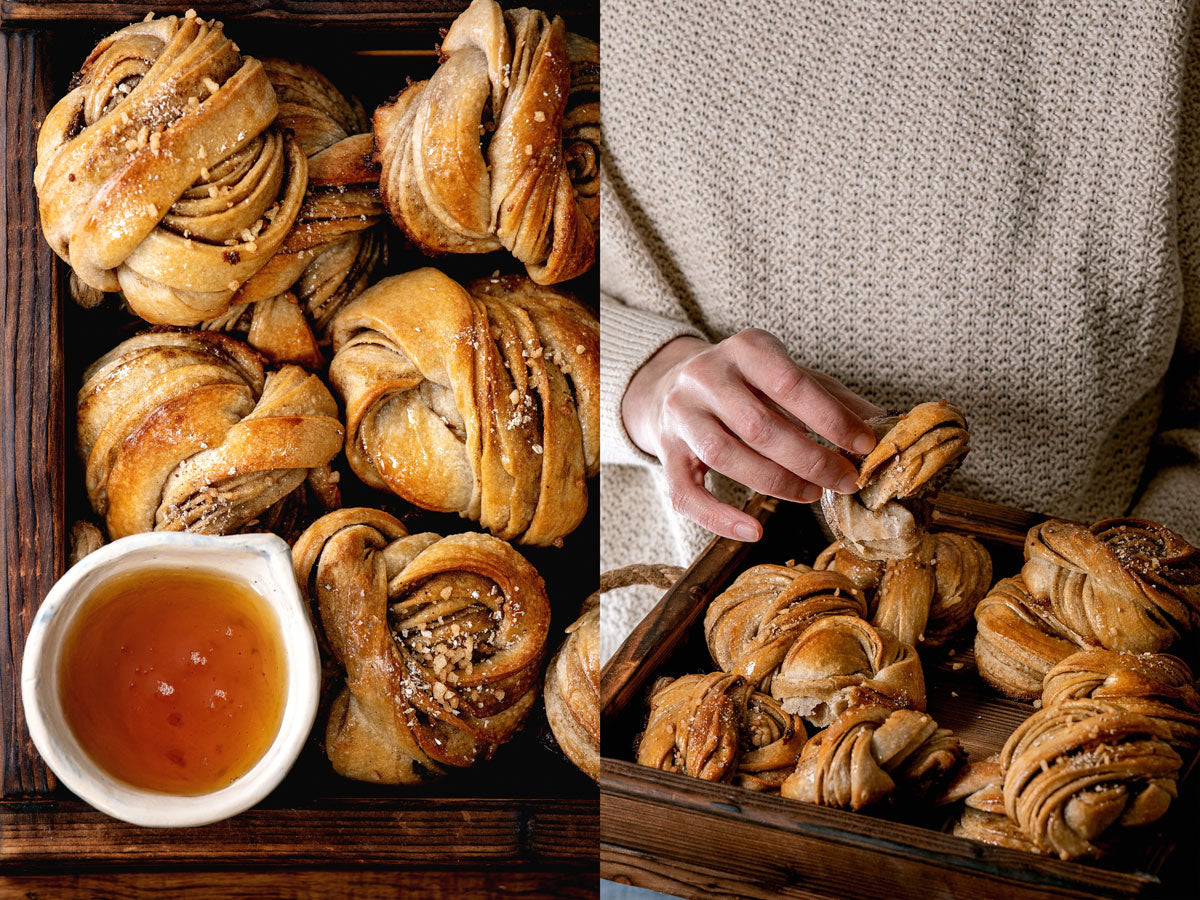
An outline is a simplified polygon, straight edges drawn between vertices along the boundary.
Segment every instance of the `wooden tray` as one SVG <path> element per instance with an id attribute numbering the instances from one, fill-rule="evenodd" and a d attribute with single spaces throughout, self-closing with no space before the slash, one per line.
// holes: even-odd
<path id="1" fill-rule="evenodd" d="M 285 783 L 257 808 L 226 822 L 188 830 L 147 830 L 117 822 L 91 809 L 60 788 L 31 745 L 20 706 L 19 675 L 23 645 L 38 605 L 65 567 L 65 530 L 88 511 L 73 437 L 73 399 L 84 366 L 142 326 L 112 309 L 80 310 L 67 295 L 67 272 L 42 239 L 32 181 L 37 127 L 98 38 L 150 11 L 181 13 L 193 5 L 201 15 L 219 17 L 249 54 L 285 56 L 311 62 L 369 109 L 404 87 L 406 76 L 427 77 L 436 64 L 437 30 L 448 25 L 468 1 L 325 3 L 224 2 L 169 5 L 144 2 L 1 3 L 5 227 L 0 452 L 0 536 L 8 591 L 7 614 L 0 617 L 0 889 L 47 892 L 49 896 L 96 896 L 98 873 L 126 872 L 131 888 L 158 883 L 164 869 L 187 870 L 170 880 L 172 896 L 197 895 L 262 896 L 267 889 L 334 897 L 373 892 L 401 881 L 423 897 L 483 896 L 508 891 L 531 897 L 588 897 L 597 894 L 598 801 L 595 785 L 565 760 L 549 732 L 540 703 L 521 734 L 487 762 L 419 790 L 361 785 L 334 775 L 314 739 Z M 561 549 L 523 550 L 546 580 L 553 608 L 550 640 L 555 647 L 595 582 L 577 575 L 598 568 L 598 494 L 593 488 L 589 516 Z M 474 528 L 467 520 L 421 513 L 360 486 L 339 457 L 346 504 L 382 505 L 417 527 L 450 533 Z M 437 264 L 459 279 L 518 268 L 514 260 L 496 254 L 474 258 L 445 258 Z M 541 2 L 541 8 L 562 13 L 570 28 L 598 38 L 598 3 Z M 384 275 L 431 263 L 413 252 L 394 246 Z M 599 294 L 596 270 L 565 287 L 595 305 Z M 404 874 L 372 875 L 382 869 L 404 870 Z"/>
<path id="2" fill-rule="evenodd" d="M 699 623 L 709 602 L 748 566 L 764 562 L 810 561 L 829 543 L 809 509 L 755 495 L 746 508 L 767 526 L 759 546 L 716 538 L 627 639 L 602 674 L 601 876 L 692 897 L 724 896 L 821 898 L 1006 898 L 1012 900 L 1059 897 L 1197 896 L 1195 855 L 1182 873 L 1163 880 L 1164 865 L 1176 842 L 1184 844 L 1180 858 L 1198 847 L 1193 819 L 1196 778 L 1186 777 L 1180 798 L 1163 822 L 1139 836 L 1125 853 L 1102 864 L 1074 863 L 977 843 L 942 833 L 946 810 L 850 813 L 660 771 L 633 763 L 633 741 L 645 722 L 645 690 L 655 676 L 714 670 Z M 973 629 L 948 648 L 923 652 L 929 711 L 940 724 L 954 730 L 973 759 L 991 755 L 1034 707 L 999 697 L 978 678 L 972 656 Z M 968 533 L 984 541 L 992 553 L 997 578 L 1017 572 L 1026 530 L 1044 517 L 1000 506 L 944 495 L 935 511 L 934 528 Z"/>

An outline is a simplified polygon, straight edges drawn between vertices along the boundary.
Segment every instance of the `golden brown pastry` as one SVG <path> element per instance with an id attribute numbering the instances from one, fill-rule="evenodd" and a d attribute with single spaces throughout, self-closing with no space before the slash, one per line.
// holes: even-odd
<path id="1" fill-rule="evenodd" d="M 366 115 L 357 101 L 347 100 L 326 77 L 310 66 L 279 59 L 265 59 L 262 64 L 280 102 L 275 124 L 291 133 L 308 159 L 308 186 L 297 219 L 274 257 L 239 289 L 228 312 L 205 323 L 206 328 L 224 330 L 244 338 L 276 365 L 289 362 L 317 369 L 324 361 L 318 344 L 328 344 L 331 321 L 338 310 L 363 290 L 381 255 L 383 210 L 378 194 L 378 168 L 372 163 L 373 143 Z"/>
<path id="2" fill-rule="evenodd" d="M 845 577 L 833 572 L 816 572 L 805 566 L 783 566 L 764 564 L 747 569 L 709 605 L 704 622 L 707 643 L 714 661 L 722 670 L 742 675 L 760 690 L 770 692 L 773 678 L 789 649 L 808 626 L 824 616 L 847 614 L 861 617 L 866 615 L 866 603 L 861 594 Z"/>
<path id="3" fill-rule="evenodd" d="M 547 667 L 544 694 L 547 719 L 556 740 L 571 761 L 594 781 L 598 778 L 600 762 L 600 718 L 599 679 L 601 667 L 600 648 L 600 602 L 599 593 L 589 597 L 579 618 L 567 628 L 567 637 Z"/>
<path id="4" fill-rule="evenodd" d="M 869 421 L 877 436 L 877 445 L 859 464 L 858 492 L 844 495 L 827 489 L 822 494 L 821 507 L 829 527 L 848 550 L 864 560 L 900 560 L 916 554 L 929 519 L 931 499 L 961 463 L 969 448 L 969 438 L 962 412 L 944 401 L 919 404 L 907 414 L 875 418 Z"/>
<path id="5" fill-rule="evenodd" d="M 998 582 L 977 606 L 975 613 L 977 628 L 974 648 L 976 666 L 981 677 L 996 690 L 1012 698 L 1030 700 L 1040 696 L 1044 677 L 1055 665 L 1086 644 L 1057 618 L 1049 602 L 1031 598 L 1020 575 Z"/>
<path id="6" fill-rule="evenodd" d="M 684 573 L 681 567 L 658 564 L 635 564 L 601 573 L 597 590 L 585 600 L 582 614 L 567 630 L 568 636 L 547 668 L 545 683 L 545 705 L 548 722 L 558 743 L 571 761 L 593 780 L 598 778 L 600 762 L 600 707 L 599 684 L 602 665 L 600 625 L 601 596 L 606 592 L 631 585 L 644 584 L 666 591 Z"/>
<path id="7" fill-rule="evenodd" d="M 1113 703 L 1096 700 L 1070 700 L 1038 711 L 1019 726 L 1007 740 L 1000 756 L 1006 813 L 1041 850 L 1067 859 L 1101 855 L 1100 843 L 1113 828 L 1144 826 L 1160 819 L 1177 793 L 1176 780 L 1182 760 L 1167 742 L 1167 729 L 1149 718 L 1131 713 Z"/>
<path id="8" fill-rule="evenodd" d="M 1042 698 L 1043 707 L 1054 706 L 1067 700 L 1092 699 L 1110 702 L 1128 711 L 1153 719 L 1167 731 L 1167 741 L 1179 750 L 1192 749 L 1200 745 L 1200 699 L 1191 670 L 1180 658 L 1165 654 L 1137 654 L 1098 649 L 1077 652 L 1058 663 L 1045 677 Z"/>
<path id="9" fill-rule="evenodd" d="M 526 8 L 504 11 L 492 0 L 476 0 L 452 25 L 441 44 L 442 64 L 429 80 L 411 84 L 395 101 L 377 108 L 374 117 L 375 142 L 382 171 L 380 185 L 383 202 L 395 223 L 426 253 L 485 253 L 505 248 L 526 266 L 530 278 L 540 284 L 555 284 L 586 272 L 594 263 L 598 217 L 598 172 L 595 145 L 598 135 L 598 47 L 591 41 L 567 34 L 562 19 Z"/>
<path id="10" fill-rule="evenodd" d="M 836 542 L 824 550 L 814 563 L 815 569 L 831 569 L 847 576 L 873 603 L 872 621 L 890 631 L 905 643 L 935 647 L 947 642 L 969 622 L 979 601 L 991 586 L 992 566 L 990 554 L 979 542 L 968 536 L 950 533 L 939 533 L 923 537 L 916 554 L 908 559 L 879 562 L 860 560 Z"/>
<path id="11" fill-rule="evenodd" d="M 225 312 L 239 288 L 274 256 L 292 227 L 304 197 L 308 169 L 303 150 L 292 137 L 273 124 L 279 105 L 264 68 L 223 35 L 221 24 L 190 16 L 145 20 L 102 39 L 84 63 L 71 91 L 50 110 L 39 133 L 35 179 L 43 230 L 49 244 L 85 284 L 100 291 L 122 291 L 134 312 L 151 322 L 190 326 Z"/>
<path id="12" fill-rule="evenodd" d="M 323 645 L 345 679 L 332 702 L 324 734 L 325 750 L 336 772 L 349 778 L 389 784 L 416 784 L 488 757 L 520 728 L 535 701 L 551 613 L 542 580 L 532 566 L 506 543 L 492 536 L 472 533 L 444 537 L 429 533 L 409 535 L 397 519 L 378 510 L 358 508 L 336 511 L 314 522 L 294 545 L 293 559 L 296 578 L 313 611 Z"/>
<path id="13" fill-rule="evenodd" d="M 795 771 L 782 785 L 781 795 L 790 799 L 856 811 L 890 797 L 900 784 L 909 793 L 924 794 L 966 758 L 959 741 L 948 729 L 941 729 L 929 715 L 909 709 L 896 709 L 885 706 L 867 706 L 848 710 L 826 729 L 809 740 L 804 747 Z"/>
<path id="14" fill-rule="evenodd" d="M 347 421 L 346 456 L 355 473 L 369 486 L 390 491 L 426 509 L 458 512 L 503 538 L 535 545 L 550 545 L 572 531 L 584 517 L 588 501 L 587 479 L 599 469 L 598 326 L 593 314 L 569 296 L 516 276 L 473 283 L 468 291 L 435 269 L 428 268 L 381 280 L 337 315 L 333 332 L 335 354 L 329 377 L 345 402 Z"/>
<path id="15" fill-rule="evenodd" d="M 638 742 L 636 760 L 640 764 L 715 782 L 729 782 L 754 790 L 776 790 L 793 769 L 806 737 L 802 721 L 786 713 L 772 697 L 754 690 L 742 676 L 719 672 L 702 675 L 686 675 L 676 679 L 661 678 L 650 690 L 648 723 Z"/>
<path id="16" fill-rule="evenodd" d="M 960 769 L 946 786 L 937 801 L 941 804 L 963 803 L 963 807 L 954 821 L 951 832 L 955 835 L 993 845 L 1037 853 L 1039 849 L 1006 814 L 1003 790 L 1003 772 L 997 754 L 984 760 L 972 762 Z"/>
<path id="17" fill-rule="evenodd" d="M 1084 643 L 1133 652 L 1161 652 L 1200 624 L 1200 553 L 1178 535 L 1163 526 L 1141 519 L 1107 519 L 1088 528 L 1067 521 L 1049 520 L 1029 530 L 1025 546 L 1026 562 L 1021 573 L 1032 597 L 1049 601 L 1056 617 Z"/>
<path id="18" fill-rule="evenodd" d="M 286 535 L 293 532 L 302 507 L 315 500 L 323 510 L 338 506 L 339 494 L 329 463 L 342 447 L 343 430 L 334 399 L 320 379 L 293 365 L 265 375 L 260 358 L 247 346 L 224 335 L 200 331 L 156 331 L 129 338 L 86 369 L 77 400 L 77 443 L 86 466 L 86 487 L 93 509 L 103 518 L 111 539 L 139 532 L 164 530 L 219 534 L 250 530 L 274 530 Z"/>
<path id="19" fill-rule="evenodd" d="M 823 571 L 834 571 L 846 577 L 868 600 L 872 600 L 885 570 L 885 561 L 864 560 L 847 550 L 840 541 L 834 541 L 817 556 L 812 565 L 813 569 Z"/>
<path id="20" fill-rule="evenodd" d="M 866 704 L 925 709 L 925 688 L 920 658 L 913 647 L 898 640 L 888 632 L 854 615 L 834 615 L 820 618 L 798 635 L 789 648 L 771 682 L 771 695 L 782 701 L 785 710 L 802 716 L 817 727 L 827 726 L 848 709 Z"/>

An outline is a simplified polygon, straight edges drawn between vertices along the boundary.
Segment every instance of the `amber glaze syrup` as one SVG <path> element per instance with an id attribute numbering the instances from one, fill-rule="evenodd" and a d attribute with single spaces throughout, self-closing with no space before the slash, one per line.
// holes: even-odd
<path id="1" fill-rule="evenodd" d="M 176 569 L 146 569 L 111 580 L 89 596 L 69 627 L 60 659 L 59 692 L 65 719 L 79 742 L 98 767 L 136 787 L 184 795 L 204 794 L 226 786 L 252 768 L 269 747 L 279 729 L 285 700 L 286 670 L 278 621 L 266 603 L 248 584 L 214 574 Z"/>

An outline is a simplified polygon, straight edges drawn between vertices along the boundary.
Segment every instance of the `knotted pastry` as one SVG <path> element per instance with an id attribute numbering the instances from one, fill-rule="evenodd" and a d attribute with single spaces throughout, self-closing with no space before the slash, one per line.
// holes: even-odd
<path id="1" fill-rule="evenodd" d="M 1179 658 L 1165 654 L 1136 654 L 1100 649 L 1076 652 L 1058 663 L 1045 677 L 1042 698 L 1042 707 L 1050 707 L 1068 700 L 1091 699 L 1107 701 L 1128 711 L 1153 719 L 1166 730 L 1168 742 L 1178 749 L 1193 749 L 1200 744 L 1200 695 L 1189 667 Z"/>
<path id="2" fill-rule="evenodd" d="M 598 214 L 598 173 L 595 145 L 598 135 L 598 47 L 591 41 L 567 34 L 562 19 L 524 8 L 504 12 L 494 0 L 476 0 L 452 24 L 441 46 L 442 64 L 429 80 L 413 83 L 393 102 L 377 108 L 374 117 L 375 143 L 382 168 L 381 197 L 394 222 L 426 253 L 485 253 L 504 248 L 525 264 L 529 277 L 539 284 L 555 284 L 586 272 L 594 263 Z"/>
<path id="3" fill-rule="evenodd" d="M 567 628 L 567 637 L 547 668 L 544 693 L 547 719 L 558 744 L 577 767 L 595 781 L 598 777 L 600 761 L 600 722 L 599 679 L 601 666 L 600 649 L 600 601 L 598 593 L 589 597 L 579 618 Z"/>
<path id="4" fill-rule="evenodd" d="M 48 243 L 86 285 L 101 291 L 122 291 L 135 313 L 152 322 L 191 326 L 226 311 L 239 287 L 266 264 L 280 248 L 300 210 L 308 177 L 304 150 L 274 123 L 279 106 L 265 69 L 224 36 L 219 22 L 207 22 L 192 15 L 181 19 L 173 16 L 131 25 L 102 40 L 85 61 L 68 94 L 48 113 L 39 134 L 35 178 L 42 224 Z"/>
<path id="5" fill-rule="evenodd" d="M 1006 742 L 1000 757 L 1006 813 L 1040 849 L 1065 859 L 1100 855 L 1099 841 L 1114 827 L 1139 827 L 1159 820 L 1177 794 L 1176 780 L 1182 761 L 1167 742 L 1168 732 L 1161 724 L 1103 700 L 1070 700 L 1036 712 L 1013 732 Z"/>
<path id="6" fill-rule="evenodd" d="M 786 798 L 856 811 L 886 799 L 901 785 L 910 793 L 923 794 L 966 758 L 957 738 L 947 729 L 941 729 L 929 715 L 909 709 L 896 709 L 885 706 L 868 706 L 849 710 L 805 744 L 795 771 L 782 785 L 781 795 Z"/>
<path id="7" fill-rule="evenodd" d="M 429 533 L 410 535 L 396 518 L 377 510 L 358 508 L 337 511 L 315 521 L 294 545 L 293 558 L 296 577 L 311 607 L 325 651 L 345 678 L 332 702 L 325 729 L 325 750 L 336 772 L 348 778 L 390 784 L 417 784 L 443 774 L 447 767 L 465 767 L 489 756 L 520 729 L 535 700 L 551 615 L 543 581 L 529 563 L 506 543 L 489 535 L 469 533 L 444 537 Z"/>
<path id="8" fill-rule="evenodd" d="M 198 331 L 144 333 L 125 341 L 87 368 L 77 400 L 78 445 L 86 466 L 86 489 L 95 512 L 104 519 L 110 539 L 154 529 L 219 534 L 248 530 L 273 530 L 288 535 L 310 499 L 326 510 L 339 504 L 338 488 L 328 465 L 342 447 L 343 432 L 334 398 L 319 378 L 291 365 L 265 376 L 260 358 L 247 346 L 224 335 Z"/>
<path id="9" fill-rule="evenodd" d="M 327 344 L 335 312 L 364 289 L 381 255 L 383 209 L 378 196 L 378 170 L 372 161 L 373 143 L 366 115 L 357 101 L 347 100 L 328 79 L 312 67 L 280 59 L 266 59 L 262 64 L 280 102 L 276 125 L 291 132 L 308 159 L 308 186 L 297 219 L 273 258 L 239 289 L 229 310 L 203 326 L 240 335 L 275 364 L 290 362 L 314 369 L 324 364 L 319 344 Z"/>
<path id="10" fill-rule="evenodd" d="M 962 629 L 971 618 L 978 603 L 991 586 L 992 564 L 988 551 L 974 538 L 952 533 L 940 533 L 924 536 L 915 555 L 903 560 L 892 560 L 885 563 L 860 560 L 836 541 L 818 556 L 813 568 L 840 571 L 873 601 L 872 622 L 890 631 L 903 642 L 934 647 L 943 645 Z"/>
<path id="11" fill-rule="evenodd" d="M 746 570 L 708 606 L 704 623 L 707 644 L 713 659 L 722 670 L 741 675 L 760 690 L 771 692 L 773 679 L 789 649 L 809 625 L 826 615 L 866 616 L 867 607 L 863 596 L 847 579 L 835 572 L 817 572 L 805 566 L 783 566 L 764 564 Z"/>
<path id="12" fill-rule="evenodd" d="M 714 782 L 731 782 L 746 788 L 763 791 L 776 790 L 793 769 L 807 735 L 800 720 L 786 713 L 775 699 L 756 690 L 741 676 L 718 672 L 704 675 L 686 675 L 676 679 L 661 678 L 651 689 L 649 700 L 650 711 L 646 729 L 638 740 L 637 763 Z"/>
<path id="13" fill-rule="evenodd" d="M 1051 520 L 1029 529 L 1025 545 L 1026 562 L 1021 573 L 1032 597 L 1049 601 L 1057 618 L 1085 644 L 1140 653 L 1164 651 L 1181 636 L 1194 630 L 1200 622 L 1200 553 L 1178 535 L 1163 526 L 1143 520 L 1126 518 L 1101 521 L 1089 528 L 1065 521 Z"/>
<path id="14" fill-rule="evenodd" d="M 998 582 L 977 606 L 975 613 L 977 629 L 974 647 L 976 665 L 980 676 L 995 689 L 1011 698 L 1029 700 L 1041 696 L 1044 677 L 1054 666 L 1087 644 L 1061 622 L 1048 601 L 1033 598 L 1027 591 L 1022 577 L 1018 575 Z"/>
<path id="15" fill-rule="evenodd" d="M 1006 814 L 1003 790 L 1003 774 L 998 754 L 983 760 L 970 763 L 962 768 L 946 786 L 937 801 L 940 804 L 964 803 L 954 822 L 951 831 L 954 835 L 993 845 L 1037 853 L 1039 849 Z"/>
<path id="16" fill-rule="evenodd" d="M 600 763 L 600 707 L 599 684 L 602 659 L 600 624 L 601 597 L 605 592 L 643 583 L 666 591 L 680 576 L 684 569 L 667 565 L 636 564 L 601 573 L 598 589 L 585 600 L 582 614 L 567 630 L 568 636 L 547 668 L 545 683 L 545 705 L 548 722 L 559 745 L 577 767 L 594 780 L 598 778 Z"/>
<path id="17" fill-rule="evenodd" d="M 859 463 L 858 492 L 844 495 L 827 489 L 822 493 L 821 506 L 826 520 L 835 535 L 849 551 L 864 560 L 897 560 L 912 557 L 919 549 L 924 530 L 929 520 L 931 499 L 961 463 L 969 448 L 969 438 L 962 412 L 943 401 L 922 403 L 906 414 L 868 420 L 878 439 L 876 447 Z"/>
<path id="18" fill-rule="evenodd" d="M 554 543 L 573 530 L 585 516 L 588 500 L 587 480 L 599 469 L 598 328 L 595 317 L 573 298 L 516 276 L 475 282 L 467 291 L 439 271 L 427 268 L 382 280 L 363 293 L 334 320 L 334 356 L 329 376 L 345 402 L 348 433 L 345 454 L 355 473 L 369 486 L 389 490 L 425 509 L 460 512 L 501 537 L 537 546 Z"/>
<path id="19" fill-rule="evenodd" d="M 849 708 L 866 705 L 925 709 L 925 687 L 920 660 L 913 646 L 899 641 L 889 632 L 853 615 L 834 615 L 820 618 L 799 634 L 791 644 L 771 682 L 771 695 L 783 701 L 784 710 L 800 715 L 818 727 L 826 727 Z"/>

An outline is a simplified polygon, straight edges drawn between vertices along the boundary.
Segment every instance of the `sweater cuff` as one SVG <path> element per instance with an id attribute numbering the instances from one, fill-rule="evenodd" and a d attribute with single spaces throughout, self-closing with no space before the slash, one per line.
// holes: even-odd
<path id="1" fill-rule="evenodd" d="M 621 402 L 630 381 L 639 368 L 664 345 L 677 337 L 688 336 L 703 338 L 702 333 L 691 325 L 626 305 L 605 295 L 601 295 L 601 355 L 600 378 L 601 428 L 601 461 L 606 464 L 657 465 L 657 459 L 636 446 L 627 434 L 621 416 Z"/>
<path id="2" fill-rule="evenodd" d="M 1200 546 L 1200 431 L 1193 429 L 1176 429 L 1159 434 L 1157 445 L 1152 452 L 1149 465 L 1155 470 L 1130 514 L 1166 525 L 1194 545 Z"/>

